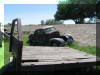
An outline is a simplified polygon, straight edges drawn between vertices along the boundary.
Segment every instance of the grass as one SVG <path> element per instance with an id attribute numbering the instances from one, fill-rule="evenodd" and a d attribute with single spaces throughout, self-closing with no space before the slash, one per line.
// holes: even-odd
<path id="1" fill-rule="evenodd" d="M 70 45 L 65 45 L 65 47 L 68 47 L 76 49 L 90 54 L 96 55 L 96 46 L 80 46 L 77 41 L 75 41 Z"/>
<path id="2" fill-rule="evenodd" d="M 4 43 L 4 63 L 5 65 L 9 63 L 9 59 L 12 55 L 9 51 L 9 40 L 5 40 Z"/>
<path id="3" fill-rule="evenodd" d="M 2 43 L 2 47 L 0 47 L 0 67 L 1 69 L 4 65 L 4 40 Z"/>
<path id="4" fill-rule="evenodd" d="M 23 35 L 29 35 L 30 33 L 30 31 L 23 31 L 23 33 L 22 31 Z"/>
<path id="5" fill-rule="evenodd" d="M 29 46 L 28 39 L 27 35 L 26 37 L 25 35 L 23 38 L 23 45 L 25 46 Z"/>

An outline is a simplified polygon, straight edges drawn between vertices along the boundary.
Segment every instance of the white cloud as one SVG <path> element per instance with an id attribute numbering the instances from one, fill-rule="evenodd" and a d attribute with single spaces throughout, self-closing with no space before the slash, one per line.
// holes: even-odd
<path id="1" fill-rule="evenodd" d="M 58 4 L 58 1 L 60 0 L 1 0 L 0 2 L 6 4 Z"/>

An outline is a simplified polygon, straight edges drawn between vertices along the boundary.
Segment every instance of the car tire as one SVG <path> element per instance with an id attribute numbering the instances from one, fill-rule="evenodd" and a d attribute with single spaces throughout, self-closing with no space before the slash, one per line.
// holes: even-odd
<path id="1" fill-rule="evenodd" d="M 59 46 L 59 44 L 55 42 L 52 42 L 51 45 L 52 46 L 57 47 L 55 46 Z"/>

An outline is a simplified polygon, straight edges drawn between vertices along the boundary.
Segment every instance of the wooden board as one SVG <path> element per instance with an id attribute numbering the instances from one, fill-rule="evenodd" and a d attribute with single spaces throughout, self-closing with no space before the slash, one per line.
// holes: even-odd
<path id="1" fill-rule="evenodd" d="M 96 61 L 96 56 L 88 54 L 84 52 L 81 52 L 81 51 L 66 47 L 50 47 L 36 46 L 25 46 L 23 47 L 22 60 L 26 61 L 24 60 L 29 60 L 31 61 L 27 62 L 22 63 L 22 66 L 32 66 L 32 64 L 35 68 L 35 66 L 39 66 L 48 65 L 46 66 L 50 65 L 48 66 L 53 65 L 55 65 L 60 64 L 58 65 L 65 64 L 66 66 L 66 63 L 68 68 L 68 64 L 79 64 L 81 66 L 82 66 L 81 63 L 84 63 L 82 64 L 86 63 L 85 66 L 88 62 L 88 67 L 90 63 L 90 65 L 94 65 Z M 35 63 L 35 60 L 39 60 L 37 61 Z M 32 61 L 33 59 L 34 61 L 33 63 Z M 71 66 L 73 67 L 75 65 Z M 77 67 L 79 66 L 77 65 L 76 65 Z"/>

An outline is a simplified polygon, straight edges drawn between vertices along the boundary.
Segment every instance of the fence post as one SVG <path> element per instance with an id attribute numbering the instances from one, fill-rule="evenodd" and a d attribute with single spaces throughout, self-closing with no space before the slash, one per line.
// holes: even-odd
<path id="1" fill-rule="evenodd" d="M 15 68 L 16 66 L 16 71 L 21 71 L 21 66 L 22 52 L 23 43 L 22 36 L 22 32 L 21 19 L 17 19 L 19 18 L 15 19 L 12 21 L 12 24 L 10 36 L 10 45 L 9 49 L 11 53 L 12 51 L 13 55 L 13 61 Z M 16 24 L 15 23 L 17 22 L 17 34 L 18 34 L 17 38 L 13 35 L 14 33 L 15 26 Z"/>

